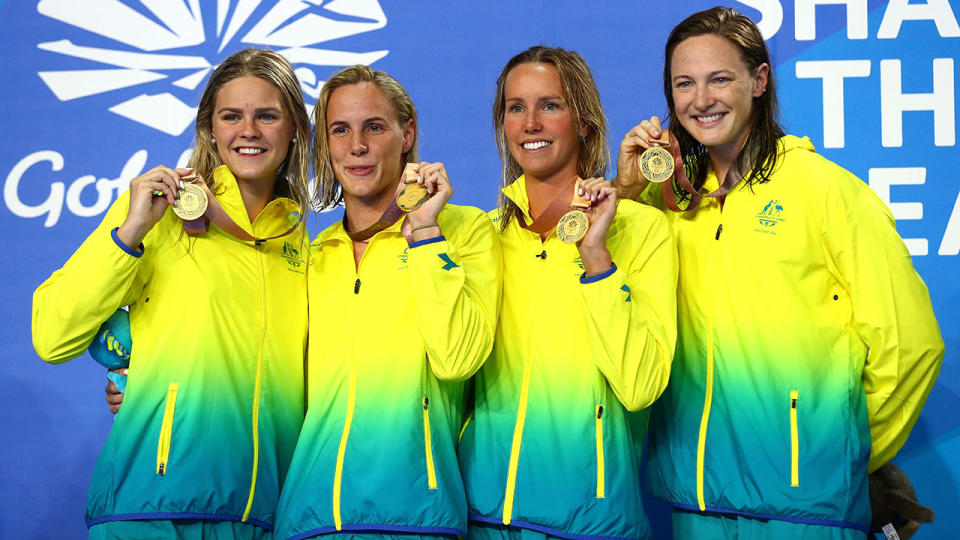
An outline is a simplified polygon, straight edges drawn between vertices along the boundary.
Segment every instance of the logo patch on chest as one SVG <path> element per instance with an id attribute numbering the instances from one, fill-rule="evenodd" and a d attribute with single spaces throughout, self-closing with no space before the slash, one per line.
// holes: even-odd
<path id="1" fill-rule="evenodd" d="M 774 235 L 778 234 L 776 230 L 777 226 L 785 221 L 784 214 L 784 208 L 779 199 L 771 199 L 756 216 L 758 227 L 753 231 Z"/>
<path id="2" fill-rule="evenodd" d="M 303 264 L 303 260 L 298 250 L 293 245 L 288 242 L 284 242 L 281 255 L 287 262 L 292 269 L 299 270 Z"/>

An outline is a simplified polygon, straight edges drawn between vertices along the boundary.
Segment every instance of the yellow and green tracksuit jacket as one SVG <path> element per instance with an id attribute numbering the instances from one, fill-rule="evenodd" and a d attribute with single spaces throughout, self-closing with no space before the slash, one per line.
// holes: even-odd
<path id="1" fill-rule="evenodd" d="M 242 521 L 271 530 L 279 493 L 303 418 L 303 368 L 307 327 L 306 268 L 307 247 L 302 227 L 288 236 L 261 243 L 239 241 L 212 224 L 208 233 L 188 237 L 182 230 L 182 222 L 170 209 L 145 237 L 139 251 L 127 248 L 115 235 L 128 210 L 128 192 L 115 202 L 98 228 L 88 237 L 67 263 L 36 290 L 33 307 L 33 337 L 36 350 L 45 361 L 59 364 L 81 354 L 93 339 L 98 326 L 120 306 L 130 305 L 132 346 L 125 399 L 97 461 L 89 491 L 86 512 L 88 526 L 115 520 L 180 518 Z M 214 172 L 221 187 L 216 197 L 233 220 L 250 234 L 263 237 L 282 233 L 297 221 L 299 209 L 289 198 L 274 199 L 251 224 L 235 180 L 224 166 Z"/>
<path id="2" fill-rule="evenodd" d="M 695 213 L 666 212 L 678 245 L 681 267 L 678 291 L 679 337 L 670 385 L 652 412 L 648 479 L 652 493 L 679 508 L 867 530 L 870 519 L 867 472 L 891 459 L 906 439 L 935 380 L 944 351 L 925 285 L 916 273 L 889 211 L 867 185 L 835 164 L 817 155 L 808 138 L 782 137 L 777 165 L 769 182 L 732 189 L 721 208 L 719 201 L 705 198 Z M 652 204 L 661 205 L 658 185 L 642 194 Z M 717 178 L 711 173 L 705 184 L 707 190 L 717 189 Z"/>
<path id="3" fill-rule="evenodd" d="M 501 284 L 501 257 L 495 232 L 482 210 L 447 204 L 437 219 L 444 236 L 408 244 L 400 232 L 402 220 L 372 237 L 357 268 L 354 262 L 353 245 L 340 222 L 324 230 L 312 244 L 309 290 L 310 331 L 307 414 L 280 503 L 276 538 L 305 538 L 335 532 L 437 535 L 441 534 L 466 536 L 466 503 L 456 456 L 456 442 L 463 414 L 464 381 L 478 369 L 492 348 Z"/>
<path id="4" fill-rule="evenodd" d="M 562 243 L 553 233 L 545 241 L 513 220 L 500 235 L 504 261 L 503 300 L 493 353 L 475 377 L 475 412 L 463 431 L 460 452 L 471 522 L 516 526 L 568 538 L 647 538 L 651 530 L 642 509 L 639 481 L 640 452 L 646 427 L 646 408 L 661 394 L 668 380 L 675 345 L 677 254 L 662 213 L 631 201 L 620 201 L 606 241 L 615 266 L 609 272 L 586 279 L 576 245 Z M 522 176 L 503 190 L 530 222 L 525 180 Z M 500 215 L 495 210 L 490 216 L 498 226 Z"/>

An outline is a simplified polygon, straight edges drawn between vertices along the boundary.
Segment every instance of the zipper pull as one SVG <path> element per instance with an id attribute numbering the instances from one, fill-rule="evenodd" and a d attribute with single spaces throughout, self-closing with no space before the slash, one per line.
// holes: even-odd
<path id="1" fill-rule="evenodd" d="M 602 405 L 598 405 L 597 412 L 597 419 L 601 419 L 602 417 L 603 411 L 603 407 Z"/>
<path id="2" fill-rule="evenodd" d="M 797 407 L 797 398 L 792 398 L 791 401 L 791 408 L 796 409 Z"/>
<path id="3" fill-rule="evenodd" d="M 536 257 L 545 260 L 547 256 L 547 254 L 545 250 L 544 250 L 539 254 L 534 256 Z"/>
<path id="4" fill-rule="evenodd" d="M 354 289 L 354 294 L 358 294 L 361 284 L 361 282 L 359 278 L 357 278 L 355 282 Z"/>
<path id="5" fill-rule="evenodd" d="M 428 407 L 429 400 L 427 396 L 424 396 L 422 402 L 423 409 L 427 411 Z"/>
<path id="6" fill-rule="evenodd" d="M 161 476 L 165 475 L 165 463 L 160 463 L 159 467 L 158 468 L 158 474 Z"/>
<path id="7" fill-rule="evenodd" d="M 722 230 L 722 225 L 721 223 L 718 227 L 717 232 L 716 230 L 715 240 L 719 240 Z"/>

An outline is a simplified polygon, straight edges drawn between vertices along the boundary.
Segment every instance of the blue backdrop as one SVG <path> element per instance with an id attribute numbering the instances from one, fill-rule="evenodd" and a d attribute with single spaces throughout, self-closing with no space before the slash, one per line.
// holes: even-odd
<path id="1" fill-rule="evenodd" d="M 345 64 L 369 63 L 396 76 L 408 89 L 420 111 L 422 158 L 446 163 L 456 190 L 453 202 L 493 208 L 499 168 L 491 132 L 490 109 L 495 80 L 508 57 L 537 42 L 579 50 L 593 67 L 610 122 L 614 149 L 627 129 L 665 107 L 661 92 L 662 46 L 670 28 L 690 13 L 713 6 L 709 1 L 657 2 L 490 1 L 481 3 L 355 0 L 44 0 L 0 3 L 0 48 L 4 53 L 0 107 L 3 135 L 0 164 L 3 193 L 0 226 L 5 232 L 0 306 L 7 321 L 0 329 L 4 353 L 0 368 L 4 390 L 0 397 L 0 536 L 14 538 L 84 538 L 83 505 L 92 466 L 113 420 L 103 401 L 104 371 L 86 356 L 61 366 L 46 366 L 34 353 L 30 338 L 31 292 L 72 253 L 132 177 L 156 165 L 184 163 L 192 141 L 194 109 L 211 68 L 234 51 L 247 46 L 266 46 L 282 52 L 293 62 L 311 104 L 326 76 Z M 921 501 L 937 510 L 936 524 L 923 527 L 917 538 L 953 538 L 960 527 L 960 460 L 960 367 L 957 363 L 960 230 L 960 153 L 957 148 L 958 61 L 960 54 L 959 1 L 851 0 L 749 0 L 733 4 L 759 23 L 771 49 L 785 127 L 789 133 L 810 136 L 819 151 L 867 181 L 890 205 L 919 272 L 928 285 L 947 348 L 940 378 L 912 435 L 895 461 L 912 477 Z M 659 538 L 670 534 L 664 505 L 647 502 Z M 339 211 L 315 216 L 309 223 L 313 234 L 340 215 Z"/>

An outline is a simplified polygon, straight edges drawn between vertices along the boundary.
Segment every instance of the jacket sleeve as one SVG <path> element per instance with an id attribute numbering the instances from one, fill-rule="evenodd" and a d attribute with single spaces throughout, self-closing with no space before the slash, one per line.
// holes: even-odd
<path id="1" fill-rule="evenodd" d="M 440 226 L 445 236 L 412 243 L 408 252 L 413 286 L 417 289 L 416 302 L 417 325 L 424 340 L 431 369 L 441 381 L 465 380 L 478 370 L 491 351 L 495 331 L 502 288 L 502 261 L 499 240 L 489 219 L 480 210 L 459 206 L 456 211 L 448 210 L 441 214 Z M 455 224 L 456 218 L 464 221 Z"/>
<path id="2" fill-rule="evenodd" d="M 844 171 L 850 182 L 836 182 L 837 194 L 828 201 L 825 234 L 851 297 L 854 329 L 869 349 L 862 374 L 872 440 L 872 451 L 868 468 L 871 473 L 893 458 L 905 442 L 937 377 L 944 354 L 944 346 L 933 311 L 927 288 L 913 267 L 911 257 L 897 232 L 892 214 L 879 198 L 859 180 Z M 844 184 L 852 184 L 861 189 L 843 189 Z"/>
<path id="3" fill-rule="evenodd" d="M 112 206 L 101 223 L 64 265 L 39 286 L 33 296 L 32 319 L 32 333 L 35 350 L 42 359 L 51 363 L 61 363 L 81 355 L 91 343 L 98 328 L 117 308 L 133 303 L 142 288 L 142 283 L 137 274 L 143 263 L 144 255 L 121 244 L 113 231 L 124 221 L 128 205 L 128 194 L 124 193 Z"/>
<path id="4" fill-rule="evenodd" d="M 666 219 L 659 211 L 647 211 L 648 218 L 631 217 L 626 230 L 619 232 L 630 236 L 626 239 L 627 249 L 620 250 L 614 257 L 626 257 L 615 261 L 612 272 L 591 278 L 581 278 L 581 288 L 586 308 L 592 358 L 627 411 L 636 411 L 647 407 L 659 397 L 668 383 L 676 339 L 676 291 L 678 275 L 677 251 Z"/>

